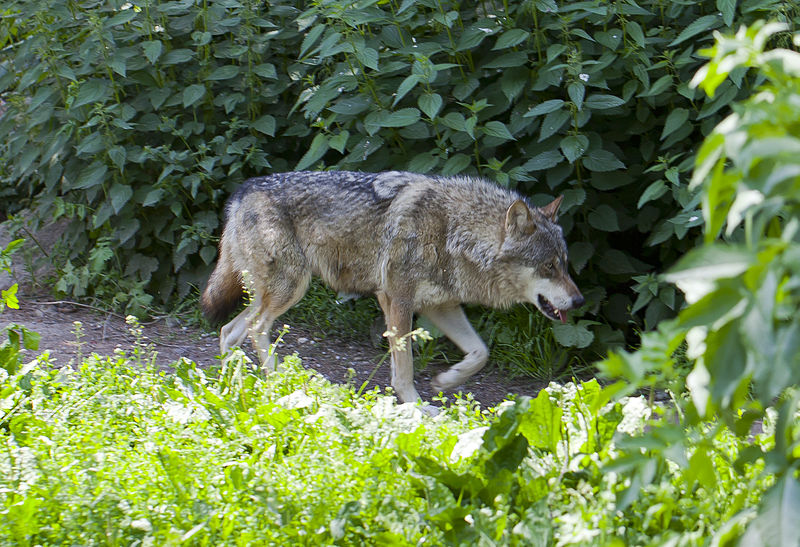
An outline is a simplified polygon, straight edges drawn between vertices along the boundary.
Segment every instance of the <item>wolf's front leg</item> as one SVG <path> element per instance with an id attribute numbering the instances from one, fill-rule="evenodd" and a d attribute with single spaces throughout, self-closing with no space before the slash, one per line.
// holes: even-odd
<path id="1" fill-rule="evenodd" d="M 482 368 L 488 360 L 489 352 L 485 344 L 471 326 L 461 306 L 456 305 L 425 309 L 422 314 L 426 317 L 465 353 L 463 360 L 451 367 L 446 371 L 440 374 L 431 382 L 435 390 L 442 390 L 451 389 L 463 383 Z"/>
<path id="2" fill-rule="evenodd" d="M 378 299 L 387 314 L 386 321 L 389 337 L 391 356 L 391 384 L 399 398 L 403 402 L 415 402 L 420 400 L 420 396 L 415 388 L 413 376 L 414 372 L 411 342 L 406 335 L 411 331 L 413 312 L 409 303 L 403 299 L 397 298 L 391 299 L 383 293 Z"/>

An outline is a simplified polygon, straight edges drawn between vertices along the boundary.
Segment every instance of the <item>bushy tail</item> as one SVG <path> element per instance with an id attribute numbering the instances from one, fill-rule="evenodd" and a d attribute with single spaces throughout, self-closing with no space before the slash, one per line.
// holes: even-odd
<path id="1" fill-rule="evenodd" d="M 231 259 L 221 246 L 219 260 L 209 279 L 208 283 L 201 297 L 201 306 L 205 316 L 211 323 L 215 324 L 223 321 L 236 310 L 244 294 L 241 276 L 235 269 Z"/>

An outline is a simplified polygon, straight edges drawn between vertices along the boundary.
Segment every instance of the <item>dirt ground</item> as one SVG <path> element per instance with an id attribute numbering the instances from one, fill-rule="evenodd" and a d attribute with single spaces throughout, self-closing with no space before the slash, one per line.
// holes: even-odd
<path id="1" fill-rule="evenodd" d="M 94 352 L 103 355 L 113 355 L 115 348 L 130 349 L 136 341 L 123 317 L 72 303 L 54 300 L 42 293 L 35 295 L 22 295 L 19 310 L 6 309 L 0 316 L 0 329 L 15 322 L 41 334 L 40 352 L 31 352 L 31 356 L 48 349 L 55 366 L 64 366 L 84 355 Z M 359 387 L 378 368 L 367 388 L 388 386 L 390 379 L 388 359 L 379 365 L 384 350 L 375 347 L 367 340 L 361 341 L 329 335 L 322 337 L 301 326 L 290 324 L 290 330 L 283 338 L 278 350 L 280 355 L 299 354 L 304 366 L 315 370 L 333 382 L 344 383 L 348 381 Z M 197 327 L 181 323 L 180 319 L 166 317 L 143 323 L 144 344 L 152 345 L 157 354 L 157 364 L 166 369 L 183 356 L 203 366 L 211 365 L 217 359 L 219 339 L 216 332 L 205 332 Z M 485 407 L 497 405 L 510 393 L 535 396 L 542 384 L 528 378 L 505 378 L 490 364 L 460 389 L 470 393 Z M 423 398 L 429 400 L 436 395 L 430 386 L 430 380 L 447 366 L 432 364 L 424 370 L 418 371 L 415 377 L 417 388 Z M 76 320 L 82 324 L 83 335 L 79 341 L 74 332 Z"/>

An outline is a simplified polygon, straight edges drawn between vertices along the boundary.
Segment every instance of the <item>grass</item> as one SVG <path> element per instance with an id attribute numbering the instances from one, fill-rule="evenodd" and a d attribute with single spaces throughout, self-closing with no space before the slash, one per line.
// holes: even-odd
<path id="1" fill-rule="evenodd" d="M 552 385 L 535 399 L 521 398 L 490 410 L 458 398 L 434 418 L 412 405 L 397 405 L 391 395 L 377 390 L 358 395 L 354 388 L 331 384 L 290 357 L 279 372 L 264 378 L 242 355 L 220 368 L 204 370 L 185 360 L 175 363 L 174 374 L 154 369 L 146 347 L 137 342 L 131 350 L 108 357 L 92 355 L 57 371 L 43 358 L 24 364 L 19 344 L 0 364 L 0 544 L 31 545 L 97 544 L 108 545 L 437 545 L 636 544 L 672 540 L 687 544 L 700 544 L 736 509 L 755 502 L 763 489 L 756 469 L 737 475 L 731 467 L 739 448 L 736 439 L 721 432 L 716 447 L 703 447 L 715 463 L 712 482 L 698 489 L 680 466 L 653 469 L 646 484 L 636 477 L 630 458 L 640 450 L 624 448 L 637 440 L 653 410 L 642 397 L 616 402 L 596 383 Z"/>

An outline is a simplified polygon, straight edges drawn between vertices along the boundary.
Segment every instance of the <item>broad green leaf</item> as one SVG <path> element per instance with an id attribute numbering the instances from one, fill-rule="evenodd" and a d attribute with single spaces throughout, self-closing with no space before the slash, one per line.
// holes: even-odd
<path id="1" fill-rule="evenodd" d="M 106 80 L 94 79 L 89 79 L 80 86 L 78 93 L 72 105 L 73 109 L 87 104 L 103 102 L 110 94 L 110 85 Z"/>
<path id="2" fill-rule="evenodd" d="M 638 95 L 640 97 L 651 97 L 659 95 L 665 92 L 671 87 L 673 82 L 673 78 L 671 74 L 666 74 L 653 83 L 647 91 L 643 92 Z"/>
<path id="3" fill-rule="evenodd" d="M 256 130 L 267 135 L 271 136 L 275 136 L 276 124 L 275 118 L 271 115 L 267 114 L 259 118 L 252 123 L 252 127 Z"/>
<path id="4" fill-rule="evenodd" d="M 366 67 L 375 70 L 379 70 L 379 57 L 378 53 L 375 49 L 368 47 L 356 48 L 355 53 L 356 58 Z"/>
<path id="5" fill-rule="evenodd" d="M 585 91 L 585 87 L 582 83 L 578 82 L 574 82 L 569 84 L 567 88 L 568 94 L 571 100 L 578 110 L 581 110 L 584 101 Z"/>
<path id="6" fill-rule="evenodd" d="M 350 133 L 346 130 L 342 130 L 340 133 L 334 136 L 329 139 L 329 146 L 334 149 L 343 154 L 345 153 L 346 146 Z"/>
<path id="7" fill-rule="evenodd" d="M 497 68 L 502 68 L 519 67 L 525 65 L 530 61 L 527 53 L 523 51 L 512 51 L 499 56 L 492 59 L 482 66 L 484 69 Z"/>
<path id="8" fill-rule="evenodd" d="M 186 87 L 183 92 L 183 106 L 187 108 L 195 104 L 199 101 L 205 96 L 206 90 L 205 86 L 202 84 L 193 84 Z"/>
<path id="9" fill-rule="evenodd" d="M 716 0 L 716 6 L 723 18 L 723 21 L 725 25 L 730 27 L 733 22 L 735 14 L 736 8 L 737 0 Z"/>
<path id="10" fill-rule="evenodd" d="M 540 131 L 540 136 L 538 140 L 541 142 L 552 135 L 558 132 L 570 118 L 570 112 L 566 110 L 558 110 L 549 113 L 544 117 Z"/>
<path id="11" fill-rule="evenodd" d="M 194 56 L 193 50 L 183 48 L 181 49 L 177 49 L 171 50 L 165 53 L 161 61 L 163 65 L 172 65 L 184 63 L 190 61 Z"/>
<path id="12" fill-rule="evenodd" d="M 722 25 L 723 21 L 719 15 L 715 14 L 701 16 L 688 25 L 668 46 L 671 48 L 701 33 L 706 33 L 709 29 L 716 28 Z"/>
<path id="13" fill-rule="evenodd" d="M 206 79 L 214 81 L 222 80 L 226 80 L 234 77 L 238 75 L 239 71 L 239 67 L 236 65 L 224 65 L 216 68 L 208 75 Z"/>
<path id="14" fill-rule="evenodd" d="M 582 164 L 591 171 L 600 172 L 605 172 L 620 169 L 624 169 L 625 165 L 612 153 L 608 151 L 600 149 L 601 150 L 591 150 L 586 154 L 582 160 Z"/>
<path id="15" fill-rule="evenodd" d="M 553 112 L 559 110 L 564 103 L 564 101 L 560 99 L 553 99 L 542 102 L 526 112 L 523 117 L 533 117 Z"/>
<path id="16" fill-rule="evenodd" d="M 448 176 L 458 174 L 468 167 L 471 163 L 470 157 L 464 154 L 459 153 L 449 158 L 445 163 L 442 169 L 442 175 Z"/>
<path id="17" fill-rule="evenodd" d="M 93 187 L 99 185 L 105 180 L 105 176 L 107 172 L 107 167 L 103 162 L 96 160 L 81 172 L 74 184 L 71 187 L 71 189 L 84 189 Z"/>
<path id="18" fill-rule="evenodd" d="M 486 123 L 483 127 L 483 131 L 488 135 L 506 140 L 515 140 L 513 136 L 508 129 L 505 124 L 499 121 L 494 120 Z"/>
<path id="19" fill-rule="evenodd" d="M 164 194 L 164 189 L 151 189 L 146 195 L 142 204 L 143 207 L 149 207 L 158 204 Z"/>
<path id="20" fill-rule="evenodd" d="M 637 204 L 637 208 L 641 209 L 643 205 L 650 201 L 658 199 L 666 193 L 668 189 L 663 179 L 660 179 L 650 184 L 640 197 Z"/>
<path id="21" fill-rule="evenodd" d="M 442 97 L 438 94 L 434 93 L 432 94 L 426 93 L 419 96 L 418 101 L 418 105 L 421 111 L 427 115 L 432 120 L 436 117 L 442 106 L 443 102 Z"/>
<path id="22" fill-rule="evenodd" d="M 672 110 L 667 117 L 661 135 L 660 139 L 663 140 L 687 122 L 689 118 L 689 112 L 687 109 L 678 107 Z"/>
<path id="23" fill-rule="evenodd" d="M 257 65 L 253 68 L 253 72 L 259 76 L 263 78 L 272 79 L 277 79 L 277 72 L 275 66 L 271 63 L 266 63 Z"/>
<path id="24" fill-rule="evenodd" d="M 626 104 L 624 100 L 613 95 L 601 94 L 594 94 L 587 97 L 584 103 L 587 108 L 598 110 L 617 107 Z"/>
<path id="25" fill-rule="evenodd" d="M 522 167 L 524 171 L 539 171 L 549 169 L 560 163 L 563 159 L 562 155 L 556 150 L 549 150 L 541 153 L 528 160 Z"/>
<path id="26" fill-rule="evenodd" d="M 528 31 L 518 28 L 514 28 L 504 32 L 504 33 L 499 36 L 492 50 L 499 50 L 511 48 L 525 41 L 530 35 Z"/>
<path id="27" fill-rule="evenodd" d="M 310 31 L 306 33 L 301 45 L 298 57 L 302 59 L 323 33 L 327 27 L 323 24 L 318 24 L 313 27 Z"/>
<path id="28" fill-rule="evenodd" d="M 329 141 L 327 136 L 322 133 L 318 133 L 314 138 L 309 148 L 295 167 L 296 171 L 304 170 L 310 167 L 322 158 L 329 148 Z"/>
<path id="29" fill-rule="evenodd" d="M 568 323 L 562 324 L 553 324 L 552 329 L 555 339 L 563 346 L 567 347 L 584 348 L 589 346 L 594 339 L 594 334 L 584 325 L 580 325 L 586 321 L 582 321 L 576 325 Z"/>
<path id="30" fill-rule="evenodd" d="M 588 214 L 588 221 L 590 225 L 598 230 L 609 232 L 616 232 L 620 231 L 617 213 L 611 206 L 604 204 L 598 206 Z"/>
<path id="31" fill-rule="evenodd" d="M 645 46 L 645 37 L 641 27 L 637 22 L 632 20 L 627 22 L 626 29 L 627 33 L 641 49 Z"/>
<path id="32" fill-rule="evenodd" d="M 397 104 L 402 98 L 418 84 L 420 80 L 420 76 L 413 74 L 411 74 L 404 79 L 401 83 L 398 88 L 393 102 L 393 106 Z"/>
<path id="33" fill-rule="evenodd" d="M 567 160 L 572 163 L 583 155 L 589 147 L 589 139 L 584 135 L 570 135 L 561 140 L 560 144 L 560 148 Z"/>
<path id="34" fill-rule="evenodd" d="M 163 47 L 163 43 L 159 40 L 153 40 L 149 41 L 142 42 L 142 48 L 145 56 L 151 64 L 155 64 L 161 54 Z"/>
<path id="35" fill-rule="evenodd" d="M 109 157 L 119 170 L 123 171 L 125 166 L 127 154 L 125 147 L 120 145 L 109 148 L 108 153 Z"/>
<path id="36" fill-rule="evenodd" d="M 109 195 L 111 199 L 111 203 L 114 213 L 118 214 L 125 204 L 129 201 L 133 194 L 132 188 L 128 185 L 118 183 L 114 183 L 109 190 Z"/>

